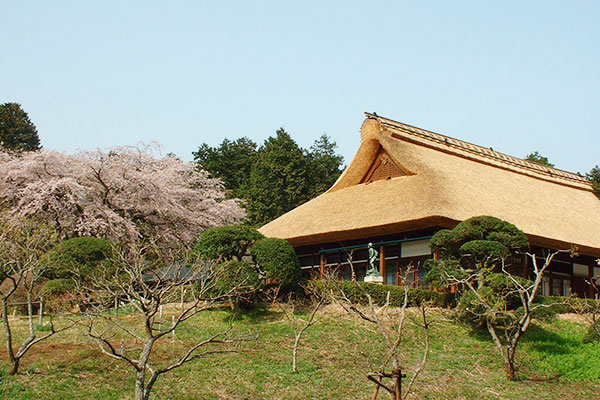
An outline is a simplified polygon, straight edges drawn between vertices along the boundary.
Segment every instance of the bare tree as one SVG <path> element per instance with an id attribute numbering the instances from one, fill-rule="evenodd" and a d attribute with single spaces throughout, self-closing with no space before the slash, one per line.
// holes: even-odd
<path id="1" fill-rule="evenodd" d="M 593 298 L 585 299 L 573 298 L 573 300 L 569 302 L 573 310 L 578 314 L 584 317 L 589 324 L 589 329 L 588 334 L 584 340 L 585 341 L 600 341 L 600 287 L 597 282 L 600 282 L 600 276 L 595 276 L 588 280 L 586 278 L 586 283 L 592 288 Z M 595 261 L 600 265 L 600 259 Z"/>
<path id="2" fill-rule="evenodd" d="M 297 373 L 297 357 L 301 339 L 303 334 L 312 326 L 318 323 L 320 321 L 315 317 L 325 302 L 325 298 L 318 295 L 312 287 L 304 287 L 305 292 L 311 295 L 314 299 L 308 319 L 304 319 L 297 315 L 296 310 L 297 301 L 294 297 L 293 293 L 288 294 L 287 301 L 284 305 L 277 301 L 280 290 L 280 286 L 274 288 L 268 295 L 271 299 L 273 304 L 277 306 L 291 325 L 294 331 L 294 342 L 292 350 L 292 373 Z"/>
<path id="3" fill-rule="evenodd" d="M 86 313 L 86 335 L 97 344 L 105 355 L 130 365 L 136 371 L 135 388 L 135 400 L 146 400 L 159 377 L 189 362 L 212 354 L 232 352 L 230 344 L 252 339 L 248 337 L 234 337 L 230 336 L 231 326 L 226 330 L 193 343 L 177 358 L 163 366 L 150 360 L 156 345 L 170 337 L 174 340 L 176 330 L 185 322 L 202 312 L 221 304 L 244 289 L 253 290 L 251 287 L 243 288 L 244 283 L 239 284 L 226 293 L 215 293 L 215 284 L 219 277 L 219 270 L 212 264 L 198 262 L 189 267 L 176 262 L 176 257 L 167 257 L 166 261 L 155 246 L 147 244 L 133 246 L 116 252 L 115 259 L 116 271 L 106 271 L 94 277 L 90 285 L 81 289 L 89 295 L 89 309 Z M 162 307 L 168 303 L 180 303 L 180 287 L 189 283 L 192 279 L 196 282 L 192 300 L 172 309 L 171 320 L 161 320 Z M 134 307 L 137 313 L 134 323 L 112 315 L 110 310 L 113 298 L 118 298 Z M 141 347 L 127 348 L 124 340 L 118 341 L 118 332 L 122 336 L 141 344 Z"/>
<path id="4" fill-rule="evenodd" d="M 3 325 L 6 332 L 6 342 L 8 357 L 11 363 L 9 374 L 14 375 L 18 373 L 21 360 L 33 346 L 58 332 L 65 330 L 69 325 L 56 330 L 51 315 L 49 323 L 50 330 L 42 336 L 37 336 L 34 323 L 34 303 L 39 302 L 39 295 L 36 290 L 45 269 L 43 256 L 53 243 L 54 231 L 42 224 L 37 224 L 32 221 L 14 220 L 0 225 L 0 297 Z M 15 337 L 9 314 L 9 307 L 19 289 L 25 292 L 25 304 L 27 309 L 28 335 L 16 349 L 15 347 Z"/>
<path id="5" fill-rule="evenodd" d="M 388 394 L 390 399 L 397 400 L 405 399 L 412 393 L 415 382 L 427 363 L 430 345 L 429 332 L 431 321 L 428 316 L 425 304 L 420 304 L 420 319 L 412 319 L 412 322 L 419 326 L 423 331 L 424 344 L 423 355 L 420 362 L 416 365 L 407 386 L 403 388 L 402 380 L 408 376 L 403 373 L 402 345 L 407 325 L 407 310 L 409 302 L 408 287 L 404 284 L 404 296 L 398 320 L 386 315 L 386 311 L 390 306 L 390 294 L 388 290 L 385 303 L 380 306 L 376 305 L 371 296 L 359 282 L 351 282 L 368 300 L 368 305 L 362 306 L 350 299 L 337 277 L 328 277 L 331 299 L 342 307 L 347 313 L 357 316 L 364 321 L 375 326 L 377 333 L 382 337 L 385 348 L 385 356 L 379 367 L 375 370 L 367 373 L 367 378 L 376 384 L 373 399 L 378 397 L 380 389 L 384 389 Z M 404 279 L 405 283 L 407 275 L 414 271 L 413 267 L 408 267 Z M 350 267 L 354 269 L 351 256 L 349 259 Z M 384 383 L 384 379 L 391 379 L 391 383 Z"/>
<path id="6" fill-rule="evenodd" d="M 506 374 L 508 380 L 515 380 L 515 359 L 519 342 L 530 326 L 533 314 L 537 309 L 552 306 L 552 304 L 542 304 L 535 301 L 541 287 L 544 274 L 556 256 L 561 253 L 567 253 L 571 250 L 559 250 L 552 252 L 548 252 L 543 259 L 543 264 L 539 266 L 537 256 L 532 253 L 523 253 L 531 259 L 533 268 L 531 280 L 521 279 L 508 271 L 504 257 L 500 259 L 501 271 L 507 282 L 507 290 L 501 293 L 496 293 L 492 296 L 482 290 L 483 273 L 481 269 L 466 275 L 461 276 L 447 275 L 447 280 L 455 284 L 463 285 L 472 293 L 475 299 L 473 310 L 480 309 L 479 314 L 484 319 L 486 327 L 503 361 Z M 522 307 L 519 311 L 506 308 L 509 297 L 517 297 Z"/>

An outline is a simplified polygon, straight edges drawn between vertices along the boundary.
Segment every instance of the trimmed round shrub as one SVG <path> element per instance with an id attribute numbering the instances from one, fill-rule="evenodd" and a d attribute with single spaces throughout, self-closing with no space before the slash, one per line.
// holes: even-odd
<path id="1" fill-rule="evenodd" d="M 77 274 L 84 278 L 91 274 L 101 266 L 108 267 L 111 263 L 110 259 L 112 255 L 113 249 L 112 243 L 104 239 L 89 237 L 79 237 L 66 240 L 58 244 L 47 253 L 48 261 L 50 265 L 49 272 L 46 274 L 49 279 L 67 279 L 72 278 Z"/>
<path id="2" fill-rule="evenodd" d="M 522 301 L 516 289 L 518 288 L 514 281 L 505 274 L 501 273 L 492 273 L 484 276 L 484 284 L 492 289 L 496 295 L 501 295 L 505 302 L 507 310 L 513 310 L 522 307 Z M 518 282 L 523 287 L 527 287 L 533 284 L 531 280 L 515 275 L 511 277 Z"/>
<path id="3" fill-rule="evenodd" d="M 258 270 L 252 265 L 246 261 L 230 260 L 217 265 L 217 281 L 216 281 L 213 294 L 217 296 L 221 296 L 230 292 L 234 295 L 238 295 L 250 292 L 254 292 L 260 286 L 261 282 Z"/>
<path id="4" fill-rule="evenodd" d="M 241 260 L 246 253 L 249 247 L 259 240 L 265 237 L 256 230 L 247 226 L 241 225 L 235 225 L 233 226 L 223 226 L 210 228 L 202 232 L 192 252 L 192 257 L 197 257 L 204 260 L 210 260 L 225 261 L 234 259 Z"/>
<path id="5" fill-rule="evenodd" d="M 468 323 L 477 328 L 483 328 L 486 324 L 486 320 L 485 316 L 488 311 L 485 306 L 471 290 L 465 290 L 458 300 L 456 310 L 458 319 L 464 322 Z M 502 300 L 492 288 L 486 286 L 477 289 L 478 293 L 487 303 L 492 305 L 495 304 L 499 306 L 502 302 Z"/>
<path id="6" fill-rule="evenodd" d="M 246 261 L 230 260 L 216 265 L 217 272 L 217 276 L 214 287 L 206 294 L 213 297 L 225 296 L 228 295 L 232 301 L 232 307 L 238 308 L 249 309 L 254 305 L 256 298 L 256 294 L 261 285 L 261 280 L 257 268 Z M 198 285 L 197 290 L 202 290 Z M 202 283 L 198 280 L 197 285 Z"/>
<path id="7" fill-rule="evenodd" d="M 46 282 L 42 288 L 41 293 L 45 296 L 53 297 L 60 296 L 71 293 L 75 288 L 75 284 L 73 280 L 69 279 L 54 279 Z"/>
<path id="8" fill-rule="evenodd" d="M 275 238 L 266 238 L 258 241 L 253 245 L 250 251 L 258 268 L 264 273 L 266 278 L 279 284 L 286 290 L 294 289 L 298 284 L 301 278 L 301 265 L 293 248 L 286 240 Z"/>

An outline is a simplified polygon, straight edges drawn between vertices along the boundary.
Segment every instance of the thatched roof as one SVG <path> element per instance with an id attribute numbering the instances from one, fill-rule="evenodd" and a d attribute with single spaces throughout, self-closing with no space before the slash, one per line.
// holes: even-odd
<path id="1" fill-rule="evenodd" d="M 577 174 L 543 166 L 497 152 L 493 150 L 400 123 L 372 114 L 367 114 L 361 129 L 361 144 L 355 157 L 339 179 L 327 192 L 289 212 L 260 228 L 263 235 L 287 239 L 295 246 L 364 238 L 436 226 L 452 227 L 460 221 L 479 215 L 492 215 L 514 223 L 528 235 L 532 244 L 563 249 L 576 244 L 582 254 L 600 256 L 600 201 L 594 194 L 589 181 Z M 370 178 L 383 155 L 389 179 L 377 180 Z"/>

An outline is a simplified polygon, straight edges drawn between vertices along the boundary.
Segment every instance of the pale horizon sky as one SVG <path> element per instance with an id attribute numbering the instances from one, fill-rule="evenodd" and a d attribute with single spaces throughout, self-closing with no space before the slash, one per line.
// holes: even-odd
<path id="1" fill-rule="evenodd" d="M 368 2 L 346 1 L 299 2 L 269 1 L 181 1 L 165 2 L 149 1 L 52 1 L 4 1 L 0 3 L 0 102 L 20 102 L 37 127 L 43 147 L 72 153 L 76 148 L 89 149 L 156 141 L 162 143 L 165 153 L 172 152 L 186 160 L 204 142 L 214 146 L 224 140 L 247 136 L 260 144 L 282 126 L 306 149 L 324 132 L 337 142 L 347 164 L 358 150 L 363 110 L 520 157 L 537 149 L 560 169 L 584 173 L 600 162 L 600 44 L 600 1 L 439 1 L 417 2 L 383 1 Z"/>

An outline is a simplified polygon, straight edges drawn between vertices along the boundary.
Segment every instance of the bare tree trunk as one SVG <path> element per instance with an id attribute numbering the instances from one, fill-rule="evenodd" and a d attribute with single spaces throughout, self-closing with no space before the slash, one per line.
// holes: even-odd
<path id="1" fill-rule="evenodd" d="M 43 323 L 43 314 L 44 302 L 44 298 L 42 295 L 40 298 L 38 314 L 38 324 L 41 326 Z"/>
<path id="2" fill-rule="evenodd" d="M 19 367 L 20 363 L 20 358 L 17 358 L 11 357 L 11 364 L 12 362 L 11 368 L 9 372 L 9 375 L 16 375 L 18 372 Z"/>
<path id="3" fill-rule="evenodd" d="M 6 333 L 6 337 L 7 351 L 11 365 L 10 375 L 16 375 L 18 371 L 19 365 L 19 359 L 15 357 L 13 349 L 13 341 L 11 328 L 10 328 L 8 308 L 7 299 L 3 298 L 2 301 L 2 317 L 4 326 Z"/>
<path id="4" fill-rule="evenodd" d="M 298 346 L 300 339 L 300 334 L 296 334 L 295 336 L 295 340 L 292 355 L 292 371 L 293 373 L 297 373 L 297 358 Z"/>
<path id="5" fill-rule="evenodd" d="M 154 343 L 154 339 L 148 339 L 144 344 L 139 360 L 138 365 L 138 369 L 136 374 L 135 395 L 135 400 L 148 400 L 152 384 L 146 385 L 145 379 L 146 377 L 146 371 L 148 362 Z"/>

